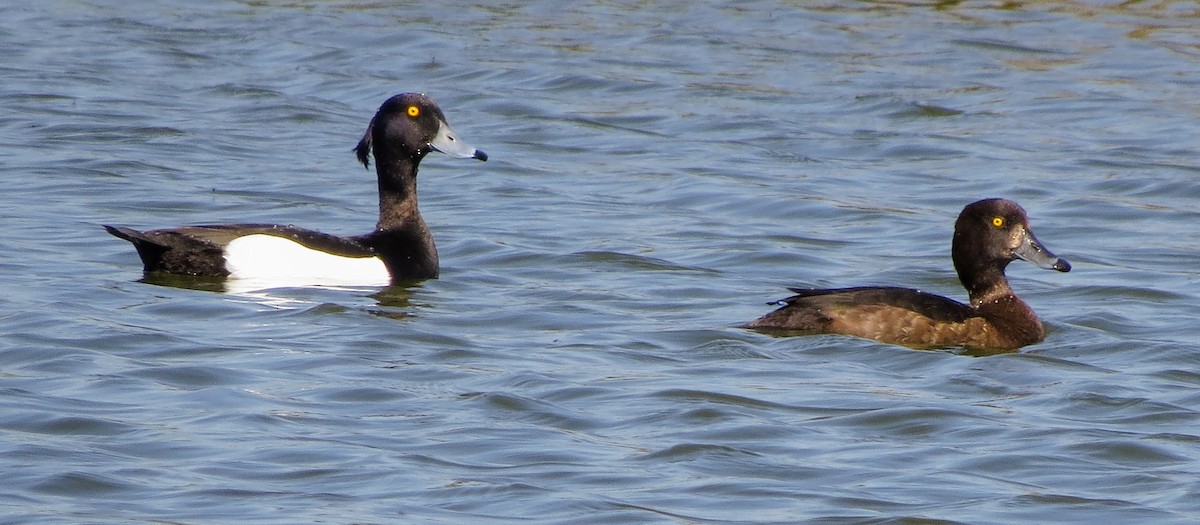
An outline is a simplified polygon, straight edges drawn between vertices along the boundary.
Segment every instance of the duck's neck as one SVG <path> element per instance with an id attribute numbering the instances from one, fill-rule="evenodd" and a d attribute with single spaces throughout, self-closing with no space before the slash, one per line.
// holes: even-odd
<path id="1" fill-rule="evenodd" d="M 419 214 L 416 187 L 417 168 L 421 158 L 404 156 L 397 158 L 387 158 L 377 154 L 376 165 L 379 199 L 379 219 L 376 230 L 384 231 L 410 228 L 423 222 Z"/>
<path id="2" fill-rule="evenodd" d="M 1017 347 L 1041 341 L 1045 335 L 1043 325 L 1032 309 L 1013 292 L 1003 272 L 1003 267 L 976 268 L 977 271 L 965 275 L 960 271 L 960 277 L 969 294 L 971 306 L 983 317 L 996 328 L 998 336 L 1008 340 L 1002 345 Z M 994 346 L 1003 346 L 998 343 Z"/>
<path id="3" fill-rule="evenodd" d="M 379 218 L 375 232 L 362 237 L 363 241 L 378 252 L 394 280 L 433 278 L 438 276 L 438 255 L 432 236 L 419 212 L 416 187 L 416 177 L 420 156 L 410 157 L 388 158 L 377 153 L 376 160 L 379 194 Z"/>
<path id="4" fill-rule="evenodd" d="M 968 292 L 971 306 L 978 308 L 981 304 L 997 300 L 1002 297 L 1015 296 L 1005 276 L 1003 267 L 998 268 L 984 265 L 975 265 L 968 271 L 955 265 L 961 282 Z"/>

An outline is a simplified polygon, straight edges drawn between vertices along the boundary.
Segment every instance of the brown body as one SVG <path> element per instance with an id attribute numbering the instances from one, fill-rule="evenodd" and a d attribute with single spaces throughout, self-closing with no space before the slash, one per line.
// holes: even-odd
<path id="1" fill-rule="evenodd" d="M 975 308 L 947 298 L 911 289 L 879 287 L 823 290 L 792 289 L 798 294 L 781 301 L 785 306 L 750 323 L 745 327 L 809 333 L 836 333 L 917 348 L 933 348 L 947 346 L 993 349 L 1013 349 L 1041 341 L 1045 337 L 1042 324 L 1030 307 L 1010 292 Z"/>
<path id="2" fill-rule="evenodd" d="M 956 270 L 970 297 L 969 304 L 913 289 L 894 287 L 867 287 L 832 289 L 791 289 L 797 294 L 779 302 L 785 305 L 743 327 L 780 332 L 842 334 L 918 348 L 958 346 L 977 349 L 1010 350 L 1041 341 L 1045 334 L 1043 325 L 1031 308 L 1014 294 L 1005 277 L 1004 269 L 1014 258 L 1021 258 L 1043 267 L 1065 272 L 1071 266 L 1045 249 L 1031 232 L 1025 212 L 1014 202 L 1001 199 L 988 199 L 966 206 L 956 223 L 952 254 Z"/>

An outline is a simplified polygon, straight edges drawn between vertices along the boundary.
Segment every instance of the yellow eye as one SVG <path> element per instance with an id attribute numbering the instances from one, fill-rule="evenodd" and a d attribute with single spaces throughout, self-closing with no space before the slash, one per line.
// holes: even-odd
<path id="1" fill-rule="evenodd" d="M 997 216 L 992 219 L 992 223 L 994 227 L 1000 228 L 1004 226 L 1005 222 L 1004 218 L 1002 217 Z"/>
<path id="2" fill-rule="evenodd" d="M 420 108 L 416 106 L 409 106 L 407 109 L 407 114 L 411 117 L 416 117 L 420 115 Z"/>

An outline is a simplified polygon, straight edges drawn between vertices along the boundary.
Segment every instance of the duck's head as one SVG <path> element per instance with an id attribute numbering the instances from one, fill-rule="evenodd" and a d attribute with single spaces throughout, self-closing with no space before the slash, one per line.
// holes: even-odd
<path id="1" fill-rule="evenodd" d="M 964 283 L 970 288 L 971 281 L 997 270 L 1002 274 L 1009 262 L 1018 259 L 1024 260 L 1042 268 L 1066 272 L 1072 268 L 1067 261 L 1053 254 L 1037 239 L 1030 228 L 1029 219 L 1024 209 L 1015 202 L 1005 199 L 993 198 L 978 201 L 966 206 L 960 214 L 956 222 L 952 248 L 952 255 L 955 267 Z M 986 278 L 995 278 L 988 274 Z"/>
<path id="2" fill-rule="evenodd" d="M 404 93 L 393 96 L 383 103 L 371 121 L 362 139 L 355 149 L 358 158 L 365 166 L 369 166 L 369 155 L 373 149 L 377 162 L 382 163 L 393 159 L 406 157 L 418 161 L 431 151 L 437 151 L 459 158 L 472 158 L 486 161 L 488 157 L 486 153 L 462 142 L 448 124 L 442 111 L 434 101 L 425 95 L 416 93 Z"/>

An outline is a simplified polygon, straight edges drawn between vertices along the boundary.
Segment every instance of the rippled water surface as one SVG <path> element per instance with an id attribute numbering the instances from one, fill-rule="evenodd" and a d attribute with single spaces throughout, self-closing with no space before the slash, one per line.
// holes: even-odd
<path id="1" fill-rule="evenodd" d="M 1193 523 L 1200 520 L 1200 272 L 1197 268 L 1200 180 L 1200 15 L 1184 2 L 752 2 L 429 3 L 395 7 L 383 2 L 50 2 L 0 6 L 0 178 L 0 306 L 0 523 L 750 523 Z M 486 164 L 430 155 L 420 177 L 422 211 L 440 246 L 442 278 L 390 289 L 291 288 L 241 294 L 196 290 L 184 282 L 144 282 L 132 247 L 100 229 L 106 222 L 143 228 L 214 222 L 276 222 L 346 234 L 366 232 L 376 221 L 375 183 L 350 152 L 380 102 L 403 90 L 434 96 L 462 138 L 492 155 Z M 1067 275 L 1014 263 L 1009 278 L 1047 324 L 1048 339 L 1016 353 L 986 356 L 913 350 L 842 337 L 772 337 L 734 328 L 768 311 L 787 286 L 908 285 L 963 299 L 948 258 L 952 221 L 964 204 L 991 195 L 1017 199 L 1029 212 L 1039 239 L 1075 266 Z"/>

